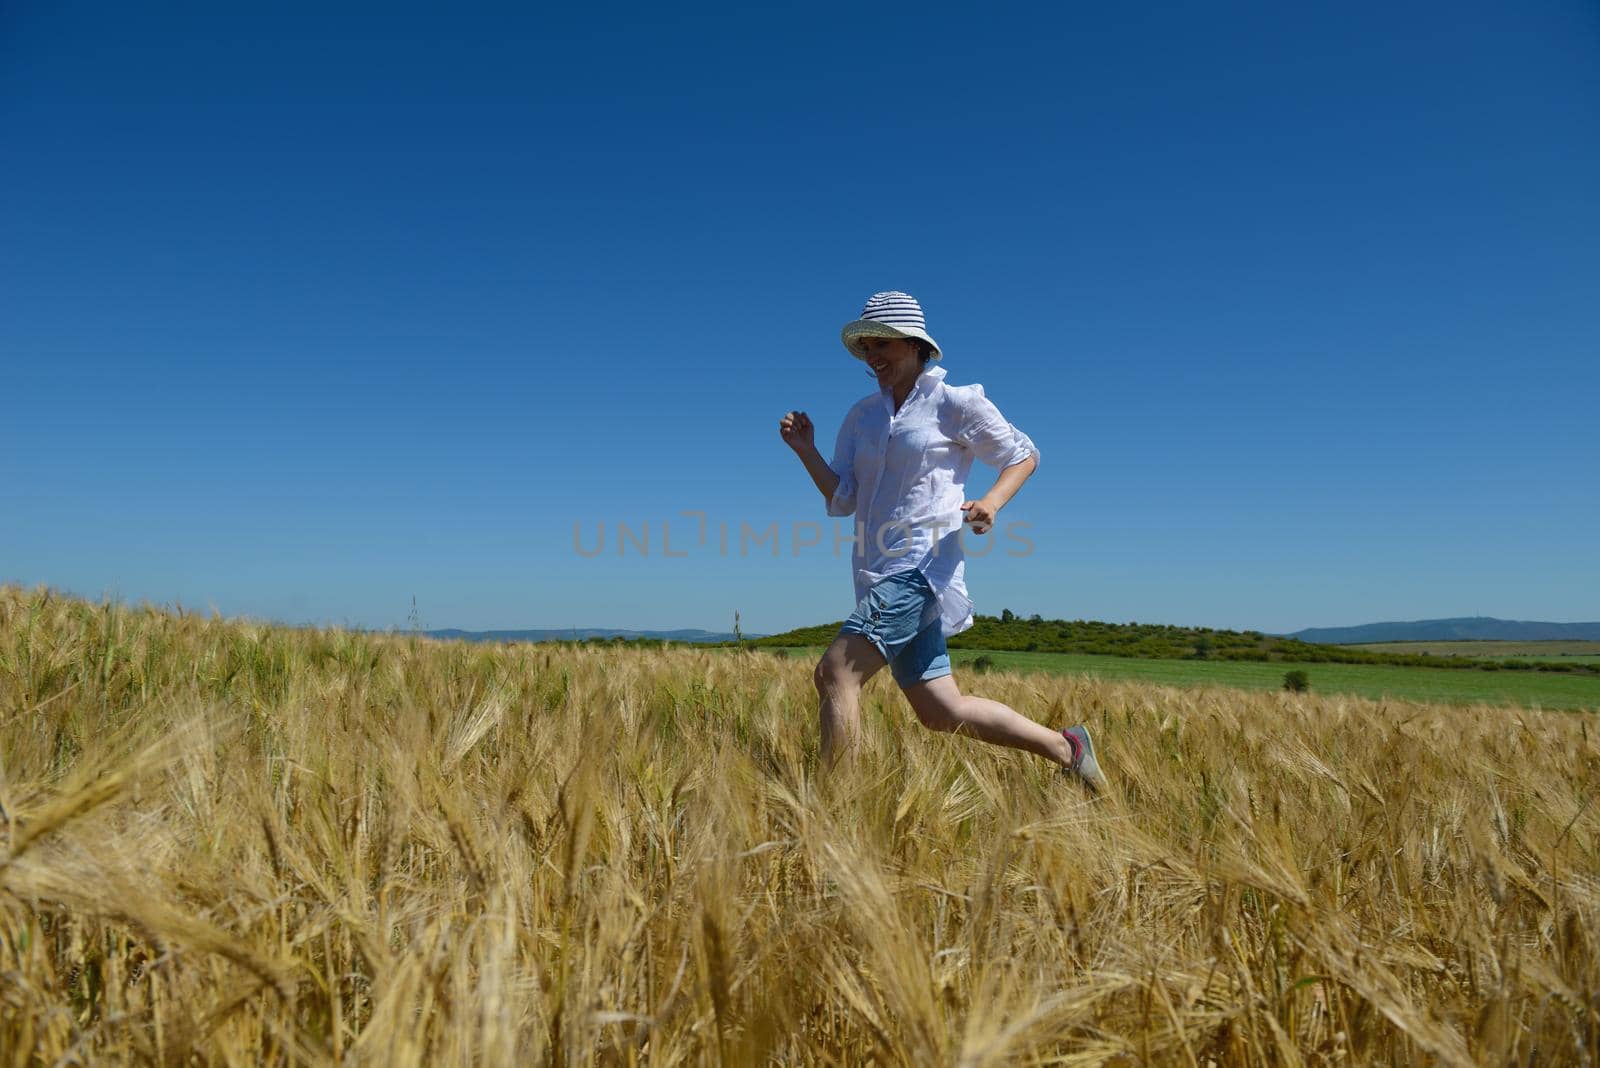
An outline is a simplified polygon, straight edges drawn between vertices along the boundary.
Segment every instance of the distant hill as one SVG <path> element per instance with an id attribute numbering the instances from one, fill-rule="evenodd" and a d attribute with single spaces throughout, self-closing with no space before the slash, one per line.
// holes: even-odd
<path id="1" fill-rule="evenodd" d="M 736 640 L 733 633 L 710 632 L 698 629 L 684 629 L 660 631 L 595 628 L 550 628 L 544 629 L 473 631 L 454 629 L 429 630 L 423 633 L 430 637 L 451 640 L 517 642 L 566 641 L 618 637 L 629 639 L 641 638 L 696 643 L 714 643 Z M 747 639 L 761 636 L 746 634 Z"/>
<path id="2" fill-rule="evenodd" d="M 1408 622 L 1384 622 L 1345 627 L 1307 628 L 1286 636 L 1310 643 L 1339 645 L 1407 641 L 1499 640 L 1503 641 L 1600 640 L 1600 622 L 1565 623 L 1503 620 L 1490 617 L 1462 617 Z"/>
<path id="3" fill-rule="evenodd" d="M 1361 637 L 1339 641 L 1309 642 L 1298 636 L 1275 636 L 1256 631 L 1236 631 L 1166 625 L 1077 620 L 1046 620 L 1036 615 L 1024 619 L 1007 611 L 1000 617 L 977 615 L 971 628 L 947 640 L 950 649 L 962 649 L 1121 656 L 1131 658 L 1307 663 L 1377 664 L 1475 670 L 1536 670 L 1600 676 L 1600 664 L 1592 665 L 1579 658 L 1569 662 L 1510 657 L 1501 658 L 1452 652 L 1441 655 L 1361 648 L 1356 644 L 1375 640 Z M 746 643 L 756 648 L 823 647 L 832 641 L 841 624 L 834 622 L 771 635 Z M 1364 634 L 1369 628 L 1347 628 L 1354 635 Z M 1586 626 L 1575 624 L 1542 624 L 1555 627 Z"/>

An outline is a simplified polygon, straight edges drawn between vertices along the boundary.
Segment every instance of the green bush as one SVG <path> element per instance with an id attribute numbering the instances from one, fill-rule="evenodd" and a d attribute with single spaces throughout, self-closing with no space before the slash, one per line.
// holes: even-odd
<path id="1" fill-rule="evenodd" d="M 972 668 L 975 673 L 986 673 L 994 669 L 995 663 L 992 658 L 986 655 L 981 655 L 972 662 Z"/>
<path id="2" fill-rule="evenodd" d="M 1283 685 L 1285 690 L 1293 692 L 1304 692 L 1309 691 L 1310 687 L 1308 672 L 1298 669 L 1285 672 Z"/>

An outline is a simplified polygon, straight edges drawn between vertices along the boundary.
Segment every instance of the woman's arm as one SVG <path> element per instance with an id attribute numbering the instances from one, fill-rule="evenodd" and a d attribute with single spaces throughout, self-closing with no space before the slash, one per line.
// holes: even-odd
<path id="1" fill-rule="evenodd" d="M 817 487 L 827 501 L 831 502 L 836 492 L 841 479 L 821 455 L 813 444 L 796 451 Z"/>
<path id="2" fill-rule="evenodd" d="M 974 451 L 976 457 L 1001 471 L 994 486 L 981 499 L 963 502 L 962 508 L 975 533 L 982 534 L 993 526 L 997 513 L 1014 495 L 1023 483 L 1037 468 L 1040 458 L 1039 451 L 1030 438 L 1008 422 L 993 403 L 986 398 L 980 384 L 956 388 L 963 407 L 956 441 Z"/>
<path id="3" fill-rule="evenodd" d="M 1023 460 L 1003 469 L 989 492 L 977 500 L 964 502 L 962 508 L 966 515 L 966 521 L 972 523 L 974 534 L 984 534 L 994 525 L 998 513 L 1010 500 L 1037 468 L 1037 452 Z"/>
<path id="4" fill-rule="evenodd" d="M 1037 467 L 1037 455 L 1031 455 L 1022 461 L 1004 469 L 984 498 L 992 502 L 996 510 L 1006 505 Z"/>
<path id="5" fill-rule="evenodd" d="M 827 462 L 816 448 L 814 442 L 814 426 L 804 411 L 791 411 L 780 420 L 780 434 L 785 442 L 797 453 L 824 499 L 831 504 L 842 478 Z"/>

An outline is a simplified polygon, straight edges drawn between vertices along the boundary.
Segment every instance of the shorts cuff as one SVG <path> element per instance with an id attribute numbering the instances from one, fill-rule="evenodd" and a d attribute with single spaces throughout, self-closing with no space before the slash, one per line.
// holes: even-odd
<path id="1" fill-rule="evenodd" d="M 869 631 L 854 629 L 847 626 L 841 628 L 840 634 L 853 634 L 867 638 L 873 645 L 887 665 L 891 659 L 883 640 L 876 634 Z"/>
<path id="2" fill-rule="evenodd" d="M 932 681 L 942 677 L 950 676 L 954 673 L 949 665 L 932 667 L 923 672 L 920 676 L 903 680 L 897 680 L 902 689 L 918 683 Z"/>

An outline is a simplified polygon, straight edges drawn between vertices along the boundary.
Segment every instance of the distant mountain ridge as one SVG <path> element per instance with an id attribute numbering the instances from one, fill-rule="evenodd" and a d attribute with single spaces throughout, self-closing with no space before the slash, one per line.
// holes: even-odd
<path id="1" fill-rule="evenodd" d="M 1570 640 L 1600 641 L 1600 622 L 1579 622 L 1567 623 L 1503 620 L 1491 617 L 1460 617 L 1404 622 L 1383 622 L 1344 627 L 1306 628 L 1286 636 L 1310 643 L 1327 644 L 1359 644 L 1410 641 L 1453 641 L 1476 640 L 1525 641 Z"/>
<path id="2" fill-rule="evenodd" d="M 545 628 L 541 629 L 471 631 L 455 629 L 428 630 L 424 632 L 427 636 L 446 640 L 538 642 L 547 641 L 564 641 L 618 637 L 630 639 L 644 638 L 696 643 L 712 643 L 735 640 L 736 634 L 692 629 L 664 630 L 633 630 L 610 628 Z M 745 634 L 744 638 L 755 638 L 761 635 Z"/>
<path id="3" fill-rule="evenodd" d="M 1505 620 L 1492 617 L 1460 617 L 1430 620 L 1381 622 L 1345 627 L 1307 628 L 1281 636 L 1315 644 L 1344 645 L 1412 641 L 1544 641 L 1565 640 L 1600 641 L 1600 622 L 1567 623 Z M 689 628 L 670 630 L 634 630 L 619 628 L 549 628 L 473 631 L 450 628 L 424 631 L 427 636 L 448 640 L 507 642 L 567 641 L 617 637 L 711 644 L 736 640 L 736 634 Z M 766 636 L 747 632 L 742 637 L 751 640 Z M 839 624 L 829 624 L 829 631 L 836 630 Z"/>

